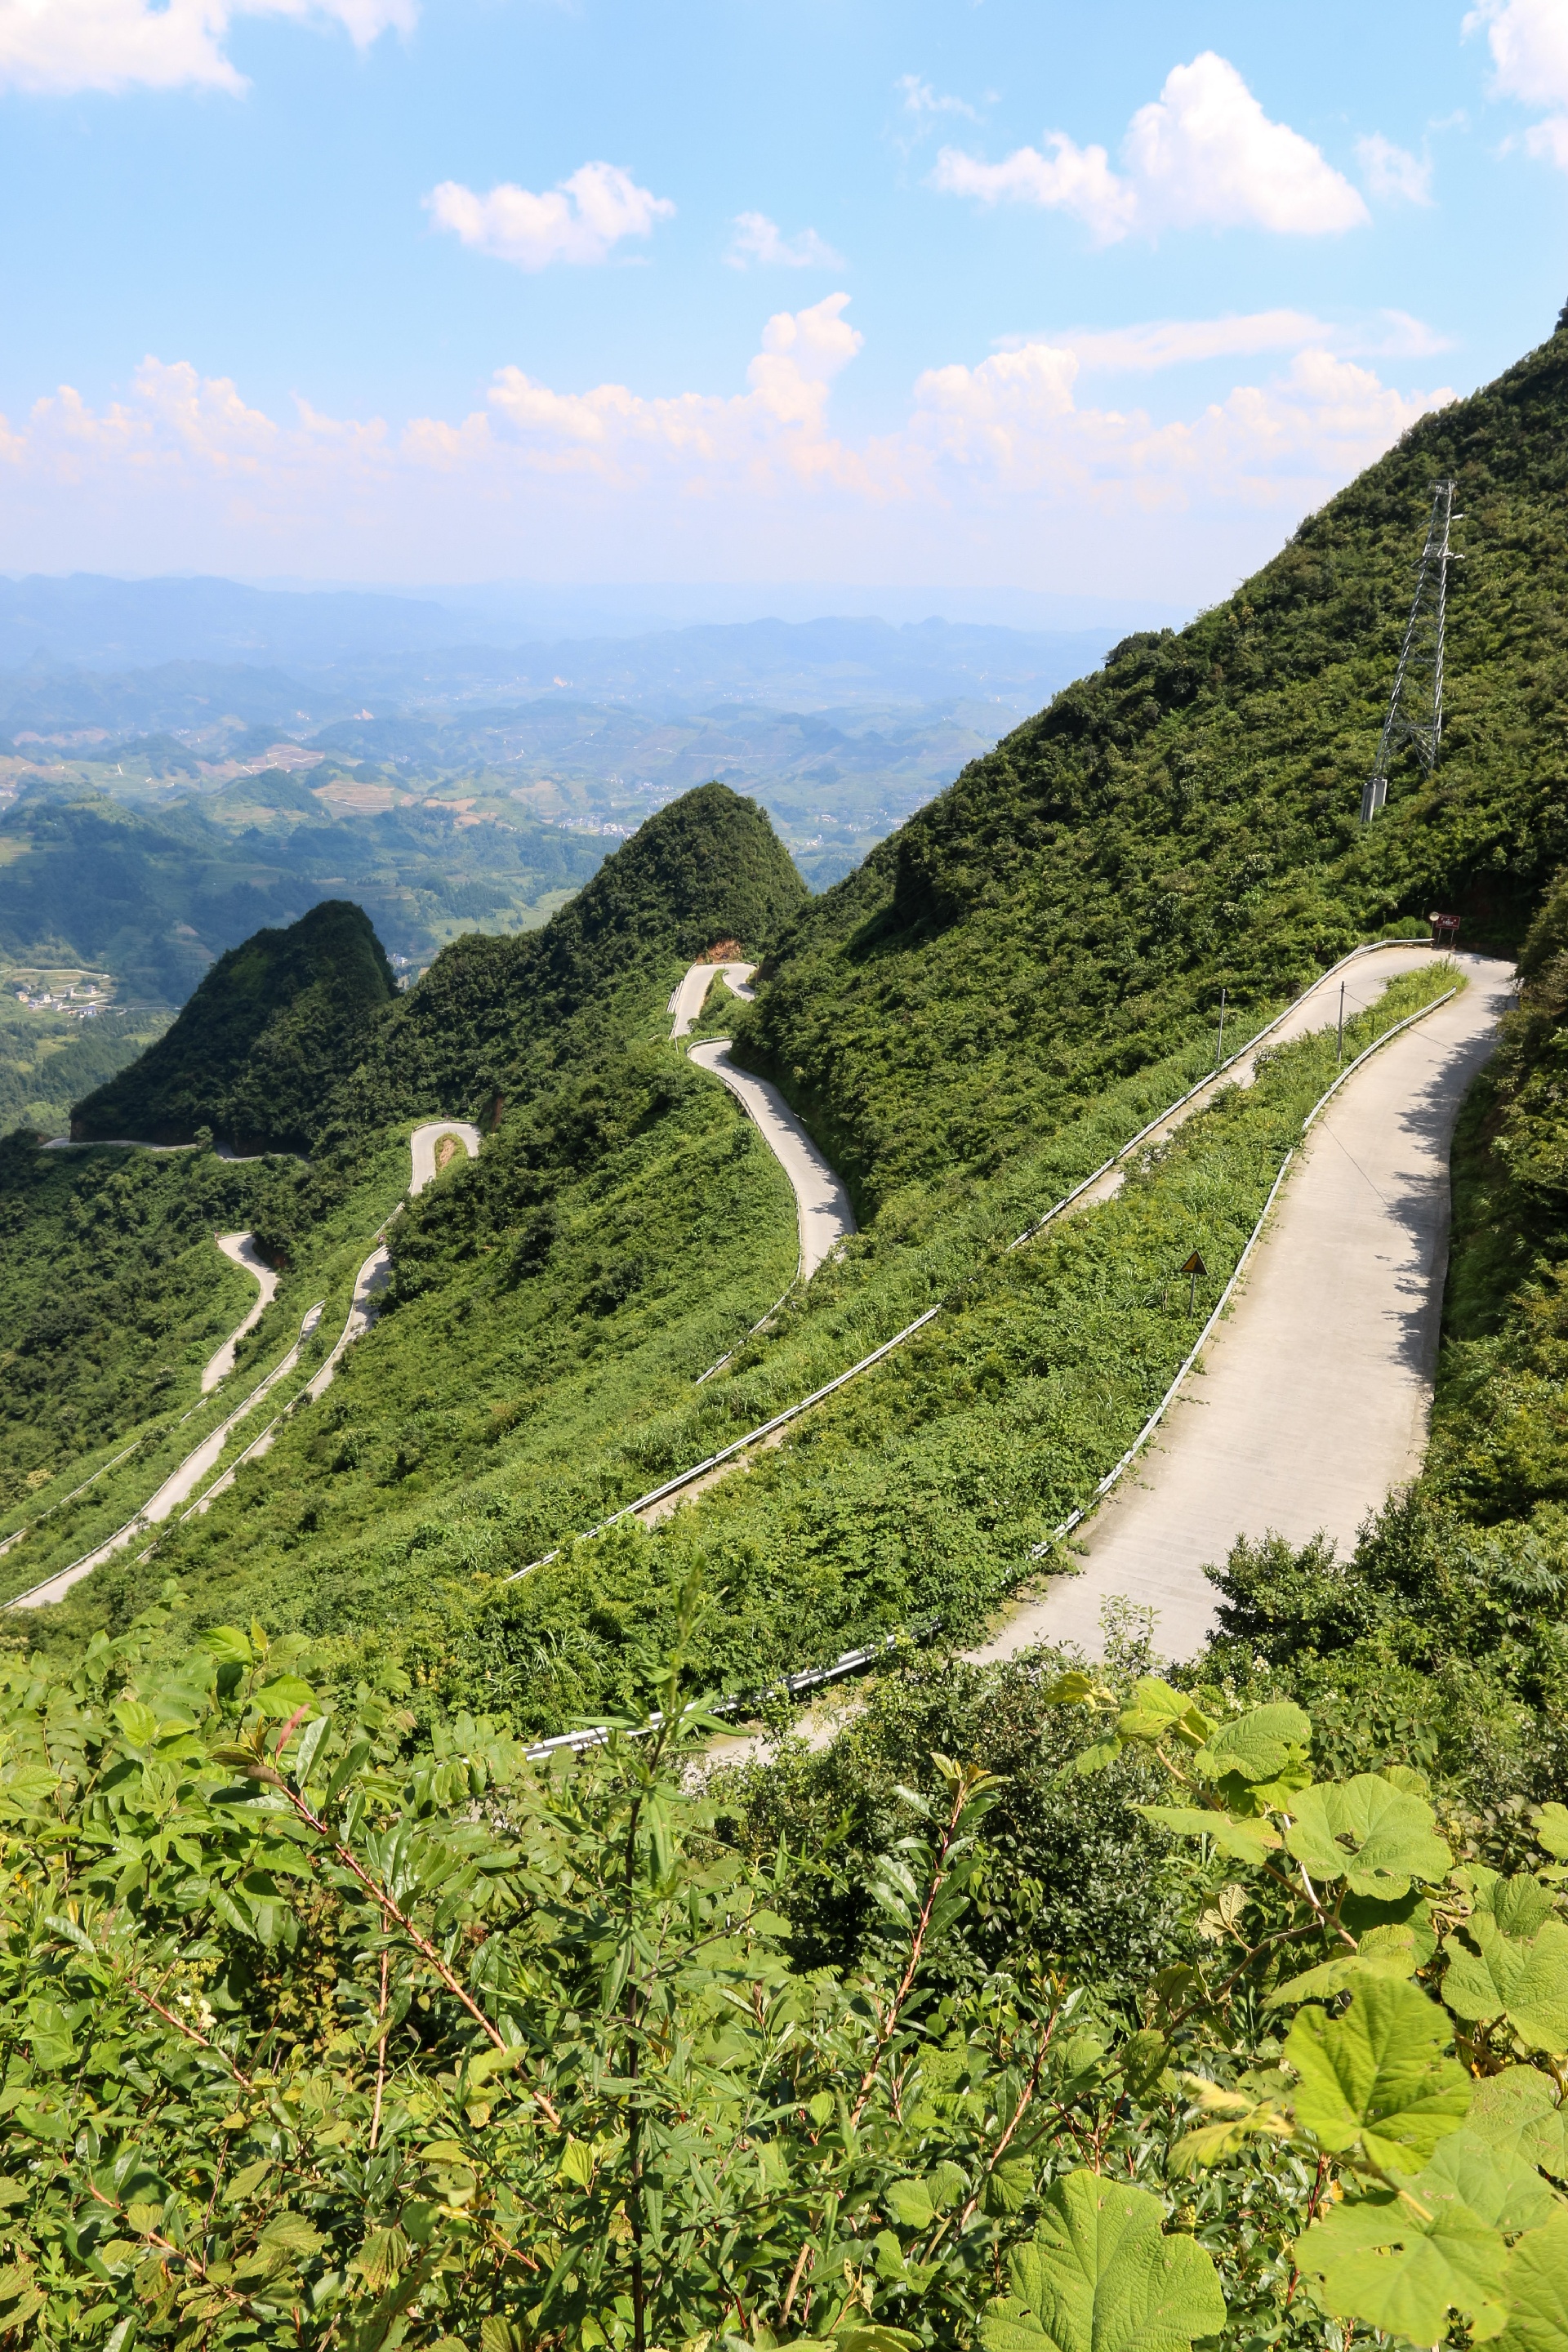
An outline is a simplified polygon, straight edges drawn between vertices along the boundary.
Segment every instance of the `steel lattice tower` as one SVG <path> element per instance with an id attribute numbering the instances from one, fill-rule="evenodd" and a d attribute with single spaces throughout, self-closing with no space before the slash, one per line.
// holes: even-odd
<path id="1" fill-rule="evenodd" d="M 1388 769 L 1394 755 L 1406 741 L 1414 743 L 1428 775 L 1436 765 L 1441 738 L 1445 626 L 1448 565 L 1458 559 L 1448 544 L 1453 523 L 1462 519 L 1452 511 L 1458 483 L 1447 478 L 1435 484 L 1426 541 L 1417 566 L 1417 581 L 1373 772 L 1363 789 L 1361 806 L 1362 824 L 1367 824 L 1385 803 Z M 1418 710 L 1409 707 L 1417 698 L 1406 688 L 1420 685 Z"/>

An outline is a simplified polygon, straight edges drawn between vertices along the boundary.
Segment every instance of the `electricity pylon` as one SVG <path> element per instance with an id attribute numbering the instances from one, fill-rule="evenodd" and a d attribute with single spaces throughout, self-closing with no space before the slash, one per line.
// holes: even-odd
<path id="1" fill-rule="evenodd" d="M 1458 559 L 1449 548 L 1451 526 L 1462 518 L 1452 511 L 1458 483 L 1448 478 L 1435 484 L 1426 541 L 1417 566 L 1417 581 L 1373 772 L 1363 790 L 1360 821 L 1365 824 L 1385 805 L 1388 765 L 1404 742 L 1413 742 L 1429 775 L 1436 765 L 1441 738 L 1445 625 L 1448 565 Z M 1407 681 L 1421 691 L 1406 697 Z"/>

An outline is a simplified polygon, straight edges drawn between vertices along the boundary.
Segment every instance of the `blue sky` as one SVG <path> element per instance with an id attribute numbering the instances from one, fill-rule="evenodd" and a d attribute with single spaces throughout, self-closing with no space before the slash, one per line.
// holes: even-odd
<path id="1" fill-rule="evenodd" d="M 1546 334 L 1568 290 L 1568 0 L 1296 6 L 1060 5 L 1054 0 L 0 0 L 0 181 L 13 231 L 0 250 L 0 565 L 8 570 L 207 571 L 342 580 L 916 581 L 1198 602 L 1219 593 L 1434 401 L 1480 383 Z"/>

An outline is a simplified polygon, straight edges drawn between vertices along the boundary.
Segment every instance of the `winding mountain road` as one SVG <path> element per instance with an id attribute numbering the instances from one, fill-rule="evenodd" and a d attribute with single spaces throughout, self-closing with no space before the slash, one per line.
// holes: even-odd
<path id="1" fill-rule="evenodd" d="M 753 1001 L 754 993 L 749 983 L 757 967 L 744 961 L 704 962 L 691 964 L 670 998 L 668 1008 L 673 1017 L 671 1042 L 689 1034 L 701 1013 L 713 978 L 721 974 L 733 993 L 746 1002 Z"/>
<path id="2" fill-rule="evenodd" d="M 1464 1094 L 1495 1046 L 1499 1019 L 1514 996 L 1512 966 L 1467 954 L 1455 959 L 1468 985 L 1377 1054 L 1343 1087 L 1309 1135 L 1227 1319 L 1220 1324 L 1158 1436 L 1087 1526 L 1085 1569 L 1013 1612 L 997 1636 L 970 1654 L 991 1661 L 1044 1641 L 1100 1651 L 1103 1604 L 1118 1598 L 1155 1610 L 1154 1645 L 1175 1660 L 1195 1655 L 1215 1623 L 1219 1599 L 1202 1570 L 1223 1560 L 1236 1538 L 1277 1531 L 1298 1549 L 1320 1532 L 1348 1552 L 1364 1519 L 1419 1468 L 1426 1446 L 1447 1257 L 1450 1142 Z M 1350 971 L 1348 988 L 1430 961 L 1429 950 L 1385 950 Z M 1305 999 L 1269 1043 L 1322 1025 L 1323 996 L 1337 1007 L 1337 984 Z"/>
<path id="3" fill-rule="evenodd" d="M 788 1177 L 796 1202 L 799 1252 L 795 1286 L 804 1286 L 833 1251 L 858 1228 L 846 1188 L 774 1085 L 736 1066 L 731 1059 L 729 1040 L 716 1038 L 689 1048 L 689 1060 L 720 1080 L 736 1097 Z M 672 1043 L 688 1034 L 700 1014 L 712 979 L 721 971 L 734 993 L 749 1001 L 754 992 L 746 985 L 756 969 L 752 963 L 692 964 L 669 1000 Z"/>
<path id="4" fill-rule="evenodd" d="M 277 1291 L 280 1276 L 264 1262 L 257 1249 L 254 1234 L 247 1232 L 215 1235 L 216 1246 L 230 1261 L 253 1276 L 258 1286 L 259 1297 L 240 1323 L 217 1349 L 204 1370 L 201 1380 L 201 1393 L 206 1396 L 234 1370 L 238 1344 L 258 1325 Z"/>
<path id="5" fill-rule="evenodd" d="M 804 1286 L 843 1240 L 858 1231 L 845 1187 L 774 1085 L 733 1066 L 728 1040 L 712 1040 L 690 1048 L 689 1059 L 718 1078 L 740 1101 L 789 1179 L 796 1202 L 799 1241 L 798 1285 Z"/>
<path id="6" fill-rule="evenodd" d="M 322 1307 L 319 1302 L 307 1312 L 293 1347 L 244 1400 L 178 1464 L 135 1515 L 97 1549 L 4 1604 L 6 1609 L 42 1607 L 59 1601 L 78 1582 L 186 1503 L 221 1458 L 231 1437 L 299 1364 L 302 1349 L 319 1324 Z M 330 1383 L 345 1351 L 374 1318 L 376 1297 L 384 1286 L 391 1262 L 384 1228 L 375 1248 L 359 1270 L 342 1333 L 302 1394 L 314 1402 Z M 411 1173 L 408 1195 L 416 1198 L 461 1149 L 471 1160 L 479 1150 L 479 1130 L 465 1121 L 428 1121 L 410 1135 Z M 231 1486 L 239 1465 L 268 1450 L 282 1412 L 189 1509 L 202 1510 Z M 231 1348 L 270 1301 L 269 1291 L 226 1348 Z M 219 1236 L 217 1245 L 251 1244 L 251 1236 Z M 238 1263 L 250 1264 L 237 1250 L 225 1249 Z M 204 1373 L 203 1391 L 211 1392 Z"/>

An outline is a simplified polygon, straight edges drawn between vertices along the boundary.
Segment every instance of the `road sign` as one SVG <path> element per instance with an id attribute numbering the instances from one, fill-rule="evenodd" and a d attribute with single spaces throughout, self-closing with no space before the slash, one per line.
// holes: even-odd
<path id="1" fill-rule="evenodd" d="M 1207 1269 L 1200 1254 L 1194 1251 L 1184 1264 L 1179 1270 L 1184 1276 L 1206 1276 Z"/>

